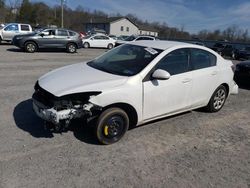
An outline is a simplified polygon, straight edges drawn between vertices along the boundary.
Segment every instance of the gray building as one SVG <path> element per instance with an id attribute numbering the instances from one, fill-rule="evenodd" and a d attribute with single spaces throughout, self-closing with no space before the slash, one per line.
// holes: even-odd
<path id="1" fill-rule="evenodd" d="M 83 23 L 84 29 L 85 32 L 94 31 L 92 30 L 97 30 L 105 32 L 107 34 L 119 36 L 122 35 L 147 35 L 158 36 L 158 32 L 156 29 L 145 26 L 138 25 L 129 19 L 125 17 L 111 17 L 109 18 L 93 18 L 88 21 L 90 22 L 87 22 Z"/>

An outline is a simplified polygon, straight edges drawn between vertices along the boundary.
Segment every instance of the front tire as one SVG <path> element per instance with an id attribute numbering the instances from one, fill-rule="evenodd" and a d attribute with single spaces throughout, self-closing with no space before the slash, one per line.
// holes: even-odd
<path id="1" fill-rule="evenodd" d="M 90 46 L 91 45 L 87 42 L 86 41 L 83 45 L 84 48 L 89 48 Z"/>
<path id="2" fill-rule="evenodd" d="M 95 133 L 97 138 L 99 142 L 106 145 L 111 144 L 112 144 L 119 141 L 124 135 L 128 129 L 129 125 L 129 119 L 127 113 L 123 110 L 119 108 L 110 108 L 102 112 L 97 121 Z"/>
<path id="3" fill-rule="evenodd" d="M 33 53 L 37 51 L 37 45 L 33 42 L 26 42 L 25 45 L 25 51 L 29 53 Z"/>
<path id="4" fill-rule="evenodd" d="M 225 87 L 225 86 L 222 85 L 218 87 L 213 94 L 207 106 L 206 105 L 206 110 L 210 112 L 217 112 L 224 106 L 228 93 Z"/>

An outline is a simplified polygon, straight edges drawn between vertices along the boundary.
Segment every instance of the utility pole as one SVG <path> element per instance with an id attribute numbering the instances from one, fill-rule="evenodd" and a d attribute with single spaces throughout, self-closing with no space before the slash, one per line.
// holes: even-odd
<path id="1" fill-rule="evenodd" d="M 65 27 L 64 26 L 64 0 L 61 0 L 61 28 Z"/>

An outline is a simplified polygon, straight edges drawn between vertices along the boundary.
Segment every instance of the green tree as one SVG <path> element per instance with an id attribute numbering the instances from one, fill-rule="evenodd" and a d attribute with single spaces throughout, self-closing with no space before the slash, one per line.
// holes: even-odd
<path id="1" fill-rule="evenodd" d="M 32 22 L 32 4 L 28 1 L 30 0 L 23 0 L 20 8 L 18 19 L 19 22 L 30 23 Z"/>
<path id="2" fill-rule="evenodd" d="M 0 0 L 0 23 L 5 22 L 5 18 L 4 20 L 5 16 L 5 11 L 6 13 L 5 8 L 5 0 Z"/>

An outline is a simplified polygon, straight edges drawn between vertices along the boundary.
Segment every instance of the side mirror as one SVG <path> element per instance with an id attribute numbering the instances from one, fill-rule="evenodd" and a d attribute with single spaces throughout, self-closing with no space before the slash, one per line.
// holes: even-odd
<path id="1" fill-rule="evenodd" d="M 154 71 L 152 75 L 153 80 L 154 79 L 161 80 L 168 80 L 170 77 L 171 76 L 169 72 L 166 71 L 161 69 L 158 69 Z"/>
<path id="2" fill-rule="evenodd" d="M 46 35 L 44 33 L 40 33 L 40 36 L 43 37 Z"/>

